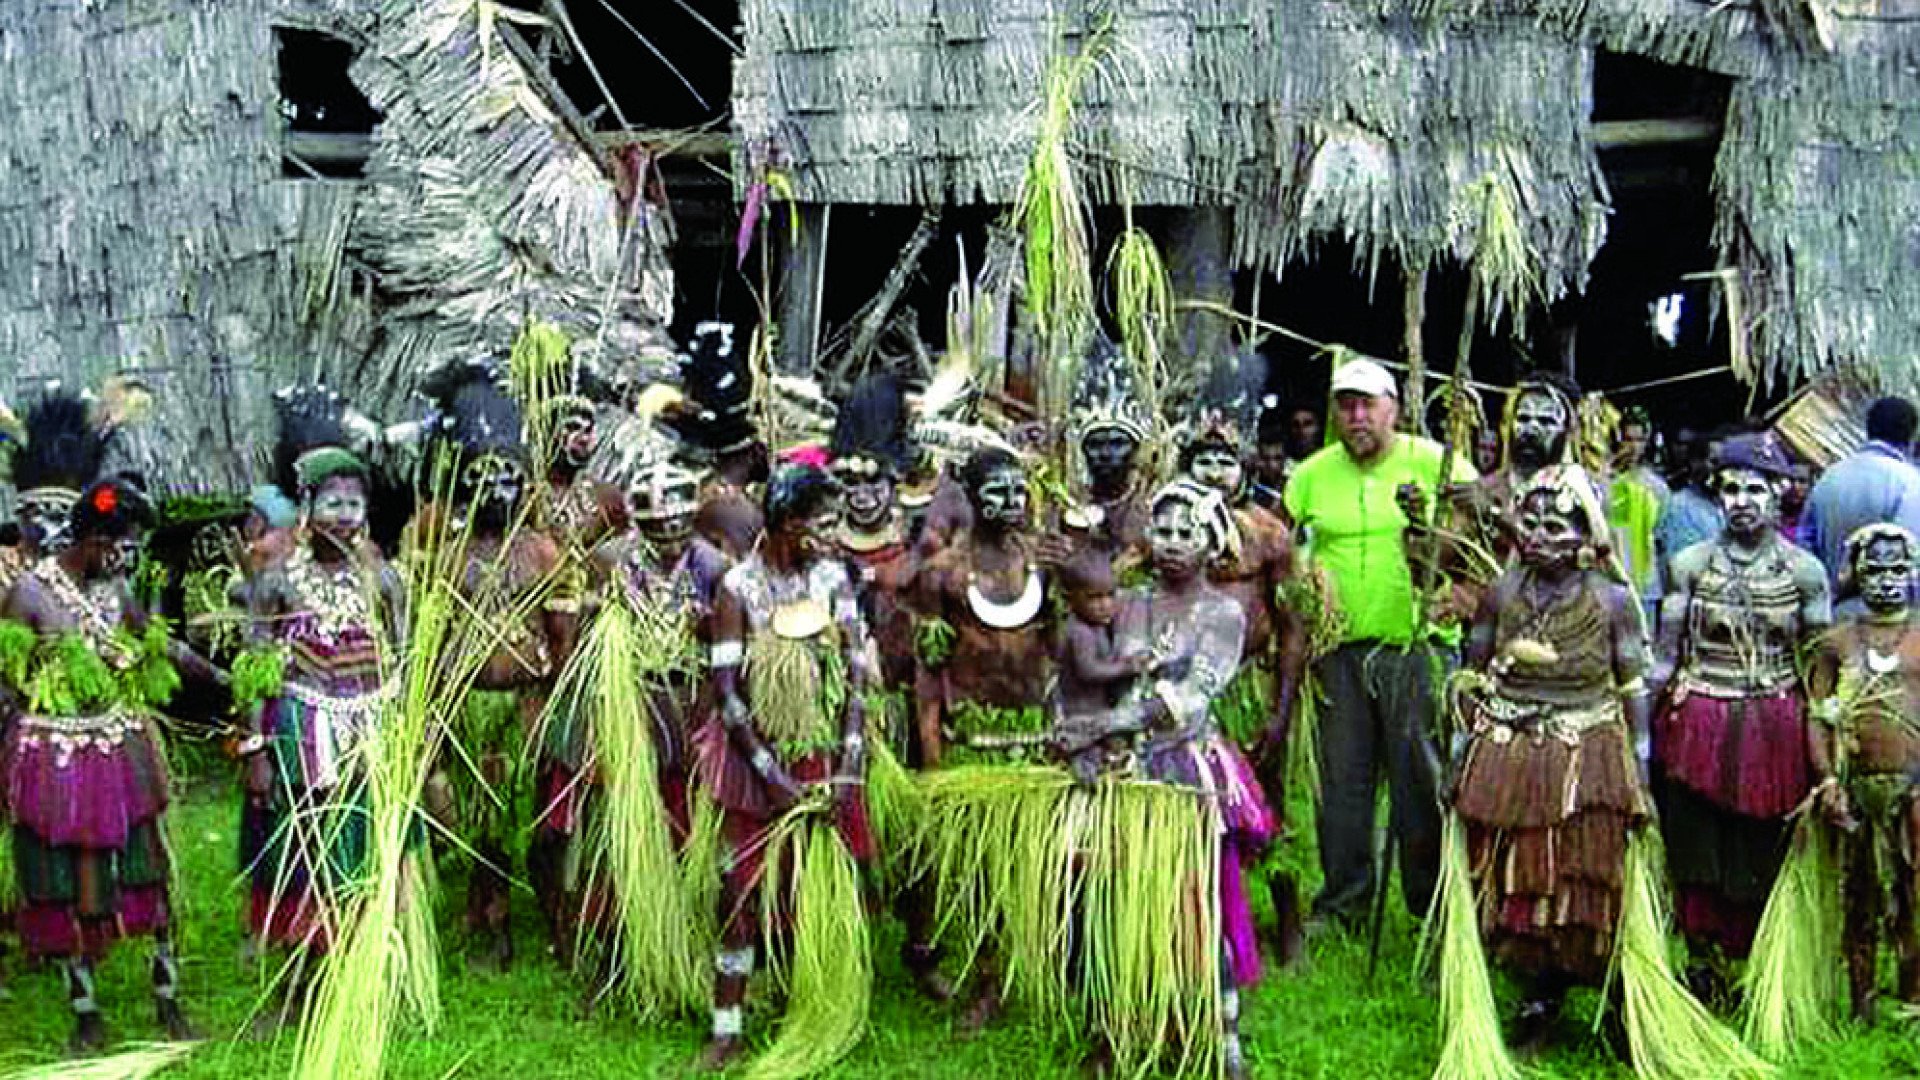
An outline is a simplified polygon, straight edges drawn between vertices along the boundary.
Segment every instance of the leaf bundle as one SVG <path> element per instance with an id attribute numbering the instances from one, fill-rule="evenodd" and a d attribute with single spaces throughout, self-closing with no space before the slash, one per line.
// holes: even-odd
<path id="1" fill-rule="evenodd" d="M 1438 928 L 1439 996 L 1443 1043 L 1433 1080 L 1517 1080 L 1522 1074 L 1510 1055 L 1503 1040 L 1478 924 L 1476 893 L 1466 847 L 1465 828 L 1457 814 L 1449 814 L 1445 822 L 1439 880 L 1433 903 Z M 1421 952 L 1424 959 L 1433 941 L 1423 940 Z"/>
<path id="2" fill-rule="evenodd" d="M 761 884 L 761 915 L 771 970 L 787 989 L 787 1012 L 774 1041 L 746 1070 L 747 1080 L 795 1080 L 821 1072 L 848 1054 L 866 1032 L 872 984 L 871 951 L 858 866 L 832 822 L 826 803 L 810 802 L 793 809 L 772 827 L 765 847 L 765 870 Z M 777 925 L 785 912 L 793 916 L 791 939 L 787 948 L 775 947 L 783 938 Z"/>
<path id="3" fill-rule="evenodd" d="M 196 1048 L 194 1043 L 173 1042 L 165 1043 L 135 1044 L 132 1048 L 106 1056 L 87 1060 L 54 1063 L 17 1070 L 6 1074 L 6 1080 L 145 1080 L 183 1061 Z"/>
<path id="4" fill-rule="evenodd" d="M 1744 1038 L 1764 1059 L 1780 1062 L 1800 1043 L 1835 1038 L 1844 992 L 1842 945 L 1844 917 L 1840 904 L 1843 884 L 1834 838 L 1816 813 L 1802 813 L 1794 832 L 1791 848 L 1770 893 L 1742 981 Z"/>
<path id="5" fill-rule="evenodd" d="M 1659 840 L 1652 830 L 1642 829 L 1632 833 L 1627 846 L 1625 881 L 1615 960 L 1623 985 L 1626 1024 L 1634 1070 L 1643 1080 L 1713 1080 L 1772 1077 L 1774 1070 L 1720 1023 L 1680 984 L 1671 970 Z"/>

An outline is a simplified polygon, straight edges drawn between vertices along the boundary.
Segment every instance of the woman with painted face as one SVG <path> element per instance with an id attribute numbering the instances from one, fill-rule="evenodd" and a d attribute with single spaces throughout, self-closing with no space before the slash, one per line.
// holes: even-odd
<path id="1" fill-rule="evenodd" d="M 1526 990 L 1511 1037 L 1518 1045 L 1534 1045 L 1549 1036 L 1568 988 L 1601 985 L 1613 960 L 1629 833 L 1651 820 L 1644 761 L 1633 750 L 1648 745 L 1649 701 L 1645 679 L 1651 662 L 1631 591 L 1610 575 L 1606 520 L 1591 481 L 1579 466 L 1549 466 L 1533 473 L 1517 496 L 1518 560 L 1482 596 L 1466 649 L 1471 676 L 1455 699 L 1452 806 L 1465 828 L 1467 859 L 1481 903 L 1480 929 L 1487 951 L 1518 976 Z"/>
<path id="2" fill-rule="evenodd" d="M 872 681 L 871 650 L 852 581 L 835 553 L 841 518 L 837 489 L 828 474 L 809 466 L 786 466 L 770 479 L 764 501 L 766 531 L 758 548 L 725 574 L 716 600 L 709 680 L 719 715 L 697 735 L 700 777 L 722 811 L 726 855 L 719 902 L 721 940 L 716 959 L 711 1039 L 699 1066 L 702 1071 L 719 1071 L 745 1051 L 742 1016 L 756 949 L 779 944 L 761 940 L 763 924 L 787 925 L 790 895 L 783 888 L 763 897 L 763 886 L 867 862 L 875 855 L 863 797 L 867 757 L 864 693 Z M 787 1025 L 768 1053 L 792 1062 L 796 1054 L 824 1068 L 850 1049 L 864 1027 L 868 985 L 812 985 L 797 971 L 789 989 L 789 1011 L 815 1023 Z M 859 970 L 839 969 L 849 980 L 867 980 L 865 918 L 856 895 L 850 911 L 834 911 L 838 929 L 854 935 L 838 947 L 793 940 L 793 951 L 824 947 Z M 795 936 L 817 931 L 804 921 L 792 927 Z M 805 855 L 789 841 L 804 834 Z M 803 893 L 812 886 L 803 881 L 791 886 Z M 818 861 L 813 844 L 828 845 Z"/>
<path id="3" fill-rule="evenodd" d="M 1238 1037 L 1239 990 L 1259 982 L 1261 967 L 1254 925 L 1242 878 L 1243 867 L 1271 841 L 1279 825 L 1250 766 L 1217 724 L 1213 704 L 1239 672 L 1248 621 L 1240 603 L 1208 582 L 1207 568 L 1225 552 L 1235 527 L 1224 497 L 1211 486 L 1181 479 L 1163 488 L 1152 498 L 1146 534 L 1153 584 L 1128 596 L 1116 626 L 1116 650 L 1122 655 L 1144 654 L 1152 658 L 1120 713 L 1123 724 L 1140 731 L 1137 750 L 1142 773 L 1151 779 L 1209 793 L 1204 813 L 1216 817 L 1221 839 L 1216 905 L 1207 921 L 1221 933 L 1220 987 L 1187 989 L 1219 993 L 1224 1072 L 1229 1078 L 1247 1075 Z"/>
<path id="4" fill-rule="evenodd" d="M 338 926 L 338 903 L 365 873 L 368 794 L 360 750 L 380 716 L 382 673 L 396 662 L 397 636 L 404 624 L 402 583 L 367 537 L 369 470 L 347 447 L 343 398 L 320 387 L 301 387 L 275 395 L 281 430 L 278 456 L 282 483 L 297 494 L 299 510 L 288 557 L 259 571 L 244 587 L 250 622 L 250 649 L 239 662 L 235 704 L 250 709 L 250 733 L 241 746 L 247 802 L 240 858 L 252 881 L 247 923 L 258 945 L 287 947 L 297 954 L 282 1007 L 261 1013 L 262 1029 L 299 1014 L 317 971 L 313 958 L 327 951 Z M 278 690 L 265 700 L 247 701 L 278 683 Z"/>
<path id="5" fill-rule="evenodd" d="M 1663 602 L 1655 684 L 1659 705 L 1653 730 L 1653 768 L 1677 891 L 1676 918 L 1696 956 L 1695 981 L 1705 990 L 1719 990 L 1723 979 L 1714 957 L 1745 957 L 1784 852 L 1786 818 L 1833 768 L 1824 738 L 1809 724 L 1796 658 L 1832 621 L 1826 572 L 1816 558 L 1789 543 L 1777 530 L 1779 501 L 1794 467 L 1769 434 L 1728 438 L 1715 454 L 1713 485 L 1726 518 L 1719 535 L 1673 556 L 1669 591 Z"/>
<path id="6" fill-rule="evenodd" d="M 153 717 L 180 684 L 175 663 L 189 661 L 189 673 L 208 670 L 139 608 L 126 581 L 154 515 L 141 491 L 122 480 L 97 481 L 77 494 L 66 528 L 69 541 L 58 553 L 44 557 L 16 580 L 0 610 L 0 675 L 14 715 L 0 749 L 0 785 L 16 848 L 14 856 L 20 896 L 17 929 L 28 953 L 55 962 L 64 972 L 76 1025 L 70 1046 L 80 1052 L 101 1048 L 107 1039 L 95 993 L 95 965 L 121 936 L 152 936 L 156 943 L 150 971 L 158 1018 L 170 1039 L 193 1037 L 178 1000 L 178 969 L 172 954 L 167 851 L 161 835 L 169 795 L 165 759 Z"/>

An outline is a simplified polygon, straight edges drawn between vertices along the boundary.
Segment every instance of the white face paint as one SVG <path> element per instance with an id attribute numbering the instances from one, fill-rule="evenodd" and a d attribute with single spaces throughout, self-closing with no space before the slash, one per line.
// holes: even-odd
<path id="1" fill-rule="evenodd" d="M 1243 466 L 1239 457 L 1229 449 L 1209 446 L 1198 450 L 1193 456 L 1189 470 L 1194 480 L 1229 496 L 1238 492 L 1243 478 Z"/>
<path id="2" fill-rule="evenodd" d="M 1728 529 L 1736 535 L 1751 536 L 1777 524 L 1779 511 L 1779 498 L 1784 484 L 1765 474 L 1748 468 L 1729 468 L 1718 471 L 1715 480 L 1715 489 L 1726 516 Z"/>
<path id="3" fill-rule="evenodd" d="M 311 498 L 309 513 L 309 526 L 315 536 L 331 543 L 341 551 L 349 551 L 357 547 L 364 535 L 367 520 L 368 504 L 363 484 L 355 477 L 337 476 L 324 481 Z"/>
<path id="4" fill-rule="evenodd" d="M 1181 499 L 1163 499 L 1154 508 L 1145 535 L 1156 570 L 1163 574 L 1189 575 L 1197 571 L 1211 550 L 1211 534 L 1197 509 L 1192 503 Z"/>

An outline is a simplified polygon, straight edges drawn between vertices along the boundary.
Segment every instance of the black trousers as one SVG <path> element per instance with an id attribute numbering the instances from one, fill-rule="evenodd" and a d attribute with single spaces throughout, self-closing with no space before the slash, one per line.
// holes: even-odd
<path id="1" fill-rule="evenodd" d="M 1373 844 L 1376 816 L 1376 786 L 1383 774 L 1389 788 L 1389 831 L 1397 850 L 1404 901 L 1415 916 L 1425 916 L 1437 880 L 1441 831 L 1438 802 L 1439 766 L 1433 743 L 1437 702 L 1431 645 L 1399 647 L 1372 642 L 1345 644 L 1324 658 L 1315 669 L 1326 704 L 1319 726 L 1322 802 L 1318 834 L 1324 885 L 1313 907 L 1318 914 L 1351 919 L 1365 914 L 1375 886 Z"/>

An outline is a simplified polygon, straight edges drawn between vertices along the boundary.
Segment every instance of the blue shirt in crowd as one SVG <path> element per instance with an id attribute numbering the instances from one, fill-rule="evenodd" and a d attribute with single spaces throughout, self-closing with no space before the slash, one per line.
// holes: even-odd
<path id="1" fill-rule="evenodd" d="M 1891 522 L 1920 535 L 1920 472 L 1899 448 L 1875 439 L 1826 470 L 1810 491 L 1802 526 L 1802 544 L 1825 565 L 1831 582 L 1836 585 L 1846 559 L 1845 544 L 1852 532 L 1867 524 Z"/>

